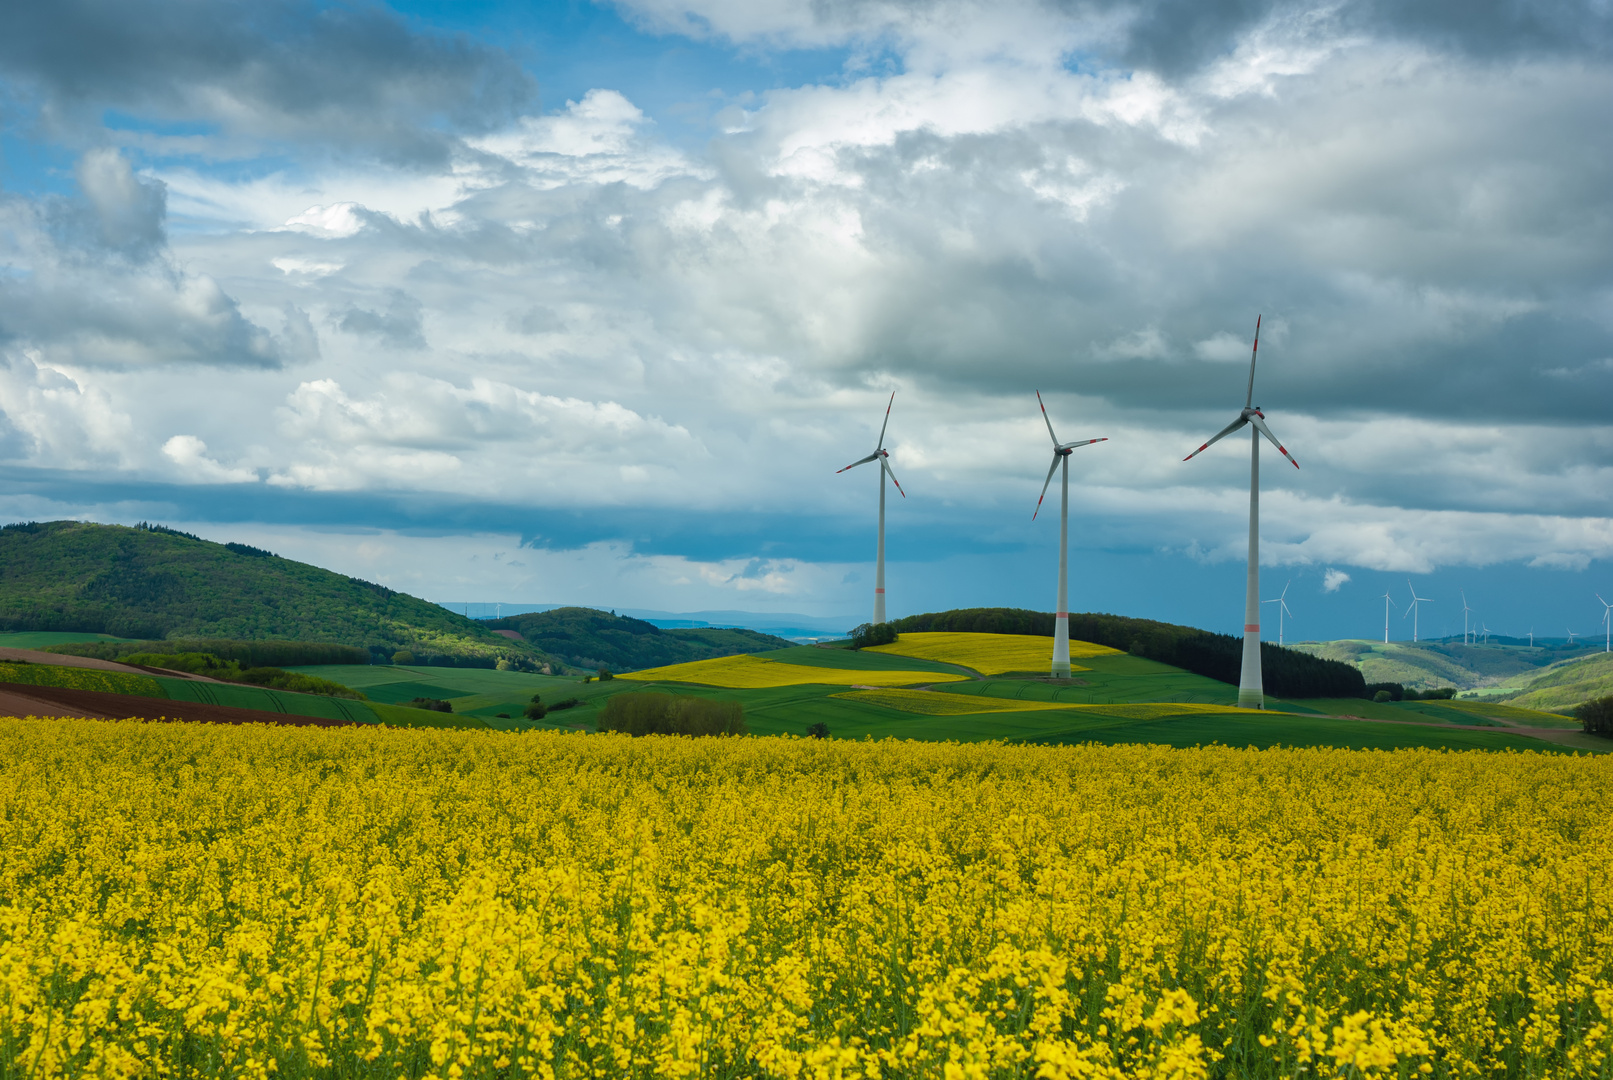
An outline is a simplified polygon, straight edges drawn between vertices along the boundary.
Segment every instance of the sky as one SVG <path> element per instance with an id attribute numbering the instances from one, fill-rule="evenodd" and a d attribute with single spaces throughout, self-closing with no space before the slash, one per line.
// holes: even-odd
<path id="1" fill-rule="evenodd" d="M 152 521 L 261 547 L 439 601 L 791 613 L 860 621 L 871 611 L 878 471 L 835 471 L 873 450 L 891 394 L 888 599 L 891 617 L 961 606 L 1055 607 L 1058 484 L 1031 520 L 1052 457 L 1037 390 L 1061 440 L 1107 437 L 1070 457 L 1071 606 L 1239 631 L 1250 463 L 1242 434 L 1181 460 L 1242 408 L 1256 316 L 1263 327 L 1253 397 L 1301 467 L 1262 455 L 1262 598 L 1287 593 L 1286 640 L 1383 636 L 1408 638 L 1414 587 L 1422 636 L 1461 633 L 1463 615 L 1499 634 L 1600 635 L 1613 584 L 1613 8 L 1607 0 L 1343 0 L 1322 4 L 1271 0 L 624 0 L 596 3 L 63 0 L 0 12 L 0 520 Z"/>

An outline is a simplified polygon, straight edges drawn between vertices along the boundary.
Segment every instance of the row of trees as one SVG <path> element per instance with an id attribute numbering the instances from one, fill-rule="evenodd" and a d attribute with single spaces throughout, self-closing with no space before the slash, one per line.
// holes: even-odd
<path id="1" fill-rule="evenodd" d="M 734 702 L 655 692 L 637 692 L 613 695 L 598 712 L 597 730 L 617 732 L 638 736 L 653 734 L 699 736 L 748 734 L 742 705 Z"/>
<path id="2" fill-rule="evenodd" d="M 1070 639 L 1096 643 L 1168 664 L 1236 686 L 1240 679 L 1243 639 L 1179 625 L 1105 614 L 1071 613 L 1068 618 Z M 1367 697 L 1365 681 L 1357 668 L 1342 662 L 1323 659 L 1268 643 L 1261 643 L 1265 692 L 1282 698 Z M 897 633 L 942 631 L 1053 636 L 1055 619 L 1052 613 L 1002 608 L 977 608 L 911 616 L 888 623 Z"/>
<path id="3" fill-rule="evenodd" d="M 222 639 L 177 639 L 131 642 L 90 642 L 63 644 L 48 647 L 46 651 L 120 662 L 134 654 L 147 653 L 176 654 L 197 653 L 206 654 L 225 662 L 233 662 L 243 667 L 292 667 L 296 666 L 371 663 L 371 652 L 365 649 L 336 643 L 284 641 L 246 641 Z"/>

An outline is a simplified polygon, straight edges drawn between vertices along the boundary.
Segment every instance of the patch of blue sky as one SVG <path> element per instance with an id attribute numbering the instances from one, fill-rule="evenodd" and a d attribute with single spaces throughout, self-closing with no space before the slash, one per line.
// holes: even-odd
<path id="1" fill-rule="evenodd" d="M 678 145 L 701 144 L 715 133 L 718 114 L 730 105 L 754 106 L 767 91 L 816 84 L 840 84 L 866 70 L 870 60 L 883 71 L 896 62 L 893 54 L 863 55 L 846 48 L 780 49 L 736 45 L 721 39 L 697 40 L 683 35 L 654 33 L 636 26 L 612 6 L 564 0 L 527 4 L 496 0 L 407 0 L 394 8 L 421 27 L 456 32 L 507 48 L 520 59 L 539 84 L 542 111 L 554 112 L 596 88 L 618 90 L 656 121 L 661 136 Z"/>
<path id="2" fill-rule="evenodd" d="M 72 167 L 80 154 L 77 150 L 38 140 L 29 132 L 14 128 L 0 131 L 0 190 L 27 195 L 68 195 L 77 189 Z"/>

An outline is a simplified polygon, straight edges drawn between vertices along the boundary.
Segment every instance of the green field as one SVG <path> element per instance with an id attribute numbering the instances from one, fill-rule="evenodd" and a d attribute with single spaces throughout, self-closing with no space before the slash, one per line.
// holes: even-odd
<path id="1" fill-rule="evenodd" d="M 55 631 L 17 631 L 0 633 L 0 648 L 7 648 L 37 650 L 54 645 L 101 641 L 120 642 L 131 642 L 136 639 L 120 638 L 102 634 L 83 632 Z"/>
<path id="2" fill-rule="evenodd" d="M 1331 746 L 1386 749 L 1418 747 L 1561 752 L 1566 748 L 1497 727 L 1503 725 L 1561 726 L 1572 722 L 1541 714 L 1462 702 L 1375 703 L 1361 699 L 1268 701 L 1269 715 L 1201 713 L 1145 719 L 1104 714 L 1104 704 L 1163 703 L 1234 706 L 1237 688 L 1157 662 L 1122 654 L 1082 659 L 1090 669 L 1067 681 L 993 678 L 946 685 L 941 693 L 1061 703 L 1091 708 L 937 716 L 919 715 L 869 701 L 843 698 L 846 686 L 812 685 L 757 689 L 726 689 L 617 680 L 584 683 L 576 678 L 436 667 L 308 667 L 295 669 L 350 685 L 379 703 L 431 696 L 452 702 L 456 714 L 505 728 L 549 727 L 592 728 L 599 704 L 615 693 L 656 690 L 743 703 L 750 732 L 760 735 L 804 735 L 812 724 L 824 723 L 834 738 L 903 738 L 925 740 L 997 740 L 1050 743 L 1143 742 L 1187 746 L 1215 743 L 1238 746 Z M 768 659 L 843 670 L 889 670 L 909 668 L 957 673 L 957 666 L 877 653 L 803 646 L 755 654 Z M 520 720 L 521 711 L 534 693 L 547 702 L 575 696 L 582 703 L 535 724 Z M 1498 721 L 1482 714 L 1507 713 Z M 1341 713 L 1364 719 L 1339 719 Z"/>

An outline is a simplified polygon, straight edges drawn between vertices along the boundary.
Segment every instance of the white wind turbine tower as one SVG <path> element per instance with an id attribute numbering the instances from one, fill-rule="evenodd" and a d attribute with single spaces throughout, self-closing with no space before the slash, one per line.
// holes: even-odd
<path id="1" fill-rule="evenodd" d="M 1051 675 L 1056 678 L 1068 678 L 1070 674 L 1067 589 L 1068 530 L 1067 524 L 1068 504 L 1068 468 L 1069 456 L 1075 448 L 1108 440 L 1104 437 L 1060 443 L 1055 435 L 1038 390 L 1036 395 L 1053 444 L 1053 459 L 1033 516 L 1035 520 L 1055 470 L 1063 466 L 1061 503 L 1059 565 L 1054 646 L 1051 664 Z"/>
<path id="2" fill-rule="evenodd" d="M 1568 645 L 1571 649 L 1573 646 L 1576 633 L 1569 628 L 1567 632 L 1568 636 Z"/>
<path id="3" fill-rule="evenodd" d="M 905 500 L 905 494 L 888 463 L 889 452 L 883 449 L 883 443 L 894 398 L 893 390 L 875 451 L 867 456 L 838 471 L 837 474 L 866 463 L 877 461 L 881 464 L 881 479 L 880 483 L 874 612 L 872 622 L 877 625 L 886 622 L 885 581 L 885 510 L 886 500 L 885 477 L 887 473 Z"/>
<path id="4" fill-rule="evenodd" d="M 1473 610 L 1468 605 L 1465 599 L 1465 591 L 1461 591 L 1461 595 L 1463 604 L 1464 624 L 1464 645 L 1469 644 L 1468 620 L 1469 613 Z"/>
<path id="5" fill-rule="evenodd" d="M 1263 435 L 1298 469 L 1298 464 L 1271 432 L 1260 409 L 1252 405 L 1252 393 L 1257 355 L 1260 320 L 1258 315 L 1245 405 L 1238 418 L 1184 459 L 1189 461 L 1217 441 L 1247 425 L 1251 427 L 1250 511 L 1243 650 L 1238 699 L 1239 707 L 1263 708 L 1263 682 L 1261 668 L 1258 585 L 1259 479 L 1259 439 Z"/>
<path id="6" fill-rule="evenodd" d="M 1412 599 L 1407 612 L 1413 617 L 1414 627 L 1414 644 L 1419 640 L 1418 631 L 1418 605 L 1423 602 L 1434 602 L 1430 599 L 1418 597 L 1414 587 L 1408 578 L 1408 587 L 1411 591 Z"/>
<path id="7" fill-rule="evenodd" d="M 1284 621 L 1284 615 L 1292 616 L 1291 610 L 1287 609 L 1285 598 L 1291 581 L 1285 583 L 1285 587 L 1279 598 L 1262 601 L 1262 604 L 1274 603 L 1279 605 L 1279 645 L 1284 645 L 1283 631 Z"/>
<path id="8" fill-rule="evenodd" d="M 1613 607 L 1598 594 L 1596 594 L 1598 600 L 1604 604 L 1604 617 L 1603 621 L 1605 633 L 1604 653 L 1613 651 Z"/>
<path id="9" fill-rule="evenodd" d="M 1487 646 L 1490 633 L 1487 628 L 1487 624 L 1481 623 L 1484 643 Z"/>
<path id="10" fill-rule="evenodd" d="M 1384 642 L 1386 645 L 1389 641 L 1389 612 L 1392 605 L 1392 601 L 1389 591 L 1382 595 L 1385 602 Z M 1398 610 L 1397 606 L 1394 610 Z"/>

